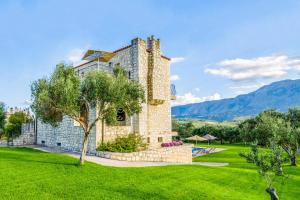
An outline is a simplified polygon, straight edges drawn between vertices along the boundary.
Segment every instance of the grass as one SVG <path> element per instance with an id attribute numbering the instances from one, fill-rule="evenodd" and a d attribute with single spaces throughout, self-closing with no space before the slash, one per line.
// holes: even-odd
<path id="1" fill-rule="evenodd" d="M 247 163 L 237 155 L 238 151 L 246 150 L 241 146 L 225 146 L 228 150 L 221 152 L 200 157 L 194 161 L 227 162 L 231 164 L 226 167 L 209 167 L 192 165 L 180 166 L 148 167 L 142 168 L 119 168 L 102 166 L 87 162 L 84 166 L 78 166 L 76 159 L 62 155 L 51 153 L 47 153 L 25 148 L 0 148 L 0 199 L 111 199 L 206 199 L 210 200 L 229 199 L 255 199 L 259 200 L 264 199 L 269 199 L 268 195 L 264 193 L 265 185 L 264 180 L 258 175 L 255 167 Z M 290 175 L 284 184 L 278 184 L 278 191 L 282 199 L 297 199 L 300 195 L 300 167 L 296 168 L 285 166 L 286 170 Z"/>

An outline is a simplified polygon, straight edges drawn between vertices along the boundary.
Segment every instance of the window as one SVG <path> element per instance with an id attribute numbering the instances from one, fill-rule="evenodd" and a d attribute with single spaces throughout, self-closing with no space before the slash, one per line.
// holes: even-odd
<path id="1" fill-rule="evenodd" d="M 126 115 L 124 111 L 122 110 L 124 109 L 118 109 L 117 114 L 117 121 L 125 121 L 126 119 Z"/>
<path id="2" fill-rule="evenodd" d="M 41 143 L 43 145 L 45 145 L 45 141 L 42 140 Z"/>
<path id="3" fill-rule="evenodd" d="M 147 143 L 150 143 L 150 137 L 147 137 Z"/>
<path id="4" fill-rule="evenodd" d="M 58 145 L 60 148 L 61 144 L 62 143 L 57 143 L 57 147 Z"/>
<path id="5" fill-rule="evenodd" d="M 163 142 L 163 137 L 158 137 L 158 142 Z"/>
<path id="6" fill-rule="evenodd" d="M 84 72 L 81 72 L 81 77 L 85 76 L 84 75 Z"/>
<path id="7" fill-rule="evenodd" d="M 109 62 L 109 67 L 112 67 L 113 65 L 113 63 L 111 62 Z"/>
<path id="8" fill-rule="evenodd" d="M 128 79 L 131 79 L 131 73 L 132 72 L 128 71 Z"/>

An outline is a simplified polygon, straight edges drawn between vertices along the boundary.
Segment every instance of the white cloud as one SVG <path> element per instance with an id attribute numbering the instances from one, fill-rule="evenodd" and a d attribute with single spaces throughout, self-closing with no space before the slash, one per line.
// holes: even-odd
<path id="1" fill-rule="evenodd" d="M 75 66 L 85 62 L 86 61 L 81 60 L 85 52 L 87 51 L 88 47 L 87 45 L 85 48 L 75 48 L 70 50 L 66 57 L 67 61 L 71 62 Z"/>
<path id="2" fill-rule="evenodd" d="M 210 96 L 206 96 L 202 97 L 196 96 L 190 92 L 187 93 L 181 96 L 180 95 L 176 96 L 176 100 L 173 102 L 172 103 L 173 106 L 177 105 L 181 105 L 193 103 L 197 103 L 207 101 L 217 100 L 221 99 L 221 95 L 218 93 L 214 93 L 214 94 Z"/>
<path id="3" fill-rule="evenodd" d="M 222 76 L 230 79 L 236 81 L 248 80 L 262 78 L 276 78 L 281 77 L 286 74 L 287 74 L 289 70 L 300 70 L 300 58 L 291 58 L 285 55 L 279 55 L 277 56 L 272 56 L 260 57 L 249 59 L 243 59 L 239 58 L 230 60 L 224 60 L 216 64 L 217 68 L 206 68 L 205 72 L 210 74 Z"/>
<path id="4" fill-rule="evenodd" d="M 175 81 L 180 80 L 180 79 L 179 75 L 171 75 L 170 78 L 171 81 Z"/>
<path id="5" fill-rule="evenodd" d="M 194 88 L 195 91 L 198 92 L 200 91 L 200 88 Z"/>
<path id="6" fill-rule="evenodd" d="M 171 63 L 177 63 L 182 62 L 186 59 L 183 57 L 174 57 L 172 58 L 171 59 Z"/>

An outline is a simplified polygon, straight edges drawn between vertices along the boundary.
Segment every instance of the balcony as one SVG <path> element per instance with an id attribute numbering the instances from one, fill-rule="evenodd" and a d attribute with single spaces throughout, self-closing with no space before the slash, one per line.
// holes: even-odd
<path id="1" fill-rule="evenodd" d="M 170 87 L 171 96 L 171 100 L 176 100 L 176 88 L 174 84 L 171 84 Z"/>

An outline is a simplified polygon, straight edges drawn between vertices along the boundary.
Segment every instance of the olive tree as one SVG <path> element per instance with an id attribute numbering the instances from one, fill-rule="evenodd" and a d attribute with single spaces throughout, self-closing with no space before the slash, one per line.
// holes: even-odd
<path id="1" fill-rule="evenodd" d="M 241 152 L 239 155 L 242 157 L 246 158 L 247 162 L 255 164 L 258 168 L 258 171 L 260 175 L 264 178 L 267 184 L 266 192 L 270 195 L 271 200 L 279 200 L 279 198 L 273 184 L 276 176 L 284 176 L 283 169 L 283 164 L 286 159 L 283 155 L 283 151 L 282 148 L 274 143 L 272 143 L 271 146 L 270 151 L 268 153 L 259 151 L 257 144 L 252 144 L 251 147 L 251 151 L 249 152 Z"/>
<path id="2" fill-rule="evenodd" d="M 22 129 L 22 125 L 23 123 L 27 123 L 32 121 L 32 119 L 27 113 L 20 111 L 18 112 L 16 112 L 11 115 L 10 116 L 7 121 L 7 124 L 6 122 L 4 130 L 8 141 L 17 137 L 21 134 Z"/>
<path id="3" fill-rule="evenodd" d="M 272 142 L 277 144 L 282 147 L 282 148 L 288 155 L 290 162 L 291 166 L 296 166 L 297 164 L 297 155 L 299 147 L 300 129 L 292 126 L 290 121 L 285 118 L 271 115 L 264 115 L 261 117 L 260 126 L 266 127 L 264 128 L 269 131 L 268 132 L 272 133 L 271 135 L 268 139 Z"/>
<path id="4" fill-rule="evenodd" d="M 1 138 L 4 134 L 5 119 L 6 119 L 5 111 L 5 107 L 4 103 L 0 102 L 0 140 Z"/>
<path id="5" fill-rule="evenodd" d="M 88 142 L 91 131 L 96 125 L 98 121 L 102 121 L 102 142 L 104 135 L 104 123 L 116 123 L 117 110 L 121 108 L 130 116 L 141 111 L 141 105 L 144 101 L 144 91 L 141 85 L 137 82 L 129 80 L 125 75 L 125 70 L 118 65 L 114 70 L 114 74 L 109 74 L 102 71 L 90 71 L 84 78 L 80 79 L 74 72 L 73 68 L 64 64 L 58 64 L 50 78 L 39 79 L 32 84 L 32 97 L 33 101 L 32 108 L 40 120 L 53 126 L 57 126 L 62 120 L 65 115 L 79 123 L 84 133 L 82 145 L 82 149 L 80 159 L 80 164 L 84 163 L 87 150 Z M 93 110 L 96 111 L 96 115 L 92 116 Z"/>

